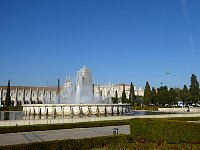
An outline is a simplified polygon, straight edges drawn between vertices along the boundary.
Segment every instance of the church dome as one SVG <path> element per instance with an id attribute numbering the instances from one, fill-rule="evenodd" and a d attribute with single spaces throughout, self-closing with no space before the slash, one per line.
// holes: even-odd
<path id="1" fill-rule="evenodd" d="M 82 67 L 84 68 L 82 68 L 78 71 L 78 75 L 77 80 L 78 78 L 78 83 L 81 84 L 83 83 L 83 79 L 84 81 L 84 82 L 88 84 L 92 84 L 92 78 L 90 70 L 85 66 Z"/>

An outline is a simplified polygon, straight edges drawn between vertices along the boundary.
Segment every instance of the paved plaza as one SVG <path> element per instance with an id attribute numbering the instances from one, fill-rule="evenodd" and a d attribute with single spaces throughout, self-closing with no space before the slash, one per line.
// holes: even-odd
<path id="1" fill-rule="evenodd" d="M 105 127 L 85 128 L 68 129 L 56 130 L 40 131 L 28 132 L 14 133 L 4 134 L 0 134 L 0 146 L 6 145 L 10 145 L 26 143 L 39 142 L 46 141 L 50 141 L 68 139 L 78 139 L 94 137 L 102 136 L 106 136 L 113 135 L 113 128 L 118 128 L 119 135 L 120 134 L 130 134 L 130 129 L 129 125 L 123 125 L 121 126 L 111 126 Z"/>

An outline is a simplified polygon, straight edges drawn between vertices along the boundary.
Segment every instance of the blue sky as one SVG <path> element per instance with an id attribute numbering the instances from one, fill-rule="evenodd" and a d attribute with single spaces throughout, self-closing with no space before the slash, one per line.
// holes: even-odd
<path id="1" fill-rule="evenodd" d="M 191 74 L 193 73 L 200 79 L 200 64 L 199 60 L 200 56 L 200 21 L 199 17 L 200 13 L 200 0 L 128 0 L 124 1 L 120 0 L 73 0 L 69 1 L 65 0 L 40 0 L 0 0 L 0 85 L 6 85 L 9 78 L 12 85 L 26 85 L 39 86 L 50 85 L 56 85 L 58 77 L 62 83 L 67 75 L 71 75 L 75 81 L 76 73 L 83 65 L 88 66 L 92 72 L 94 83 L 99 83 L 103 84 L 108 82 L 115 83 L 130 83 L 131 81 L 137 86 L 144 86 L 147 80 L 151 86 L 159 87 L 161 82 L 172 87 L 181 87 L 185 84 L 189 85 Z M 166 72 L 170 72 L 169 81 Z"/>

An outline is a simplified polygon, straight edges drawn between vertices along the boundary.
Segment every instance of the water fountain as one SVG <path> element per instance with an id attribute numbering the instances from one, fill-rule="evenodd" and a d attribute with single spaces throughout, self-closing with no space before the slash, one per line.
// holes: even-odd
<path id="1" fill-rule="evenodd" d="M 60 93 L 59 83 L 58 81 L 58 85 L 57 94 L 55 98 L 55 103 L 53 104 L 24 104 L 23 106 L 23 110 L 24 114 L 29 115 L 62 115 L 66 116 L 71 115 L 94 115 L 115 114 L 121 114 L 126 113 L 130 111 L 130 104 L 113 104 L 111 99 L 111 95 L 107 94 L 109 96 L 103 99 L 101 96 L 100 91 L 95 97 L 94 95 L 92 77 L 90 70 L 88 68 L 84 66 L 84 67 L 80 69 L 77 73 L 76 83 L 72 84 L 70 77 L 67 78 L 65 82 L 64 86 L 61 92 Z"/>

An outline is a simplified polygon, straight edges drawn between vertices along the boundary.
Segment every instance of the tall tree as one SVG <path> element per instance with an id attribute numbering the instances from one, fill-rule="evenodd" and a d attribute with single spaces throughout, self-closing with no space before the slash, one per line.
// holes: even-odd
<path id="1" fill-rule="evenodd" d="M 152 88 L 151 95 L 151 104 L 157 104 L 155 103 L 156 101 L 156 90 L 153 86 Z"/>
<path id="2" fill-rule="evenodd" d="M 168 100 L 167 100 L 169 105 L 174 104 L 176 104 L 176 94 L 174 88 L 170 88 L 170 90 L 168 92 Z"/>
<path id="3" fill-rule="evenodd" d="M 145 87 L 144 94 L 144 104 L 149 104 L 151 100 L 151 91 L 150 86 L 147 80 Z"/>
<path id="4" fill-rule="evenodd" d="M 10 80 L 8 80 L 7 90 L 6 95 L 5 103 L 5 107 L 9 107 L 11 105 L 11 101 L 10 90 Z"/>
<path id="5" fill-rule="evenodd" d="M 56 95 L 58 103 L 59 105 L 60 103 L 60 97 L 61 99 L 60 90 L 60 80 L 58 78 L 57 88 Z"/>
<path id="6" fill-rule="evenodd" d="M 115 93 L 115 97 L 112 97 L 112 102 L 115 104 L 119 103 L 118 102 L 118 93 L 116 89 Z"/>
<path id="7" fill-rule="evenodd" d="M 123 84 L 122 99 L 121 97 L 122 103 L 126 103 L 126 98 L 125 85 Z"/>
<path id="8" fill-rule="evenodd" d="M 134 91 L 134 86 L 132 82 L 131 81 L 130 89 L 129 100 L 135 100 L 136 98 Z"/>
<path id="9" fill-rule="evenodd" d="M 189 102 L 189 93 L 188 89 L 186 85 L 185 84 L 181 93 L 181 98 L 183 102 L 183 106 L 184 105 Z"/>
<path id="10" fill-rule="evenodd" d="M 181 96 L 182 90 L 183 89 L 177 88 L 174 89 L 175 93 L 175 100 L 174 104 L 177 104 L 177 102 L 182 100 Z"/>
<path id="11" fill-rule="evenodd" d="M 192 73 L 191 79 L 191 83 L 189 91 L 190 99 L 192 102 L 193 103 L 197 103 L 199 100 L 199 96 L 200 98 L 199 93 L 200 95 L 199 90 L 199 82 L 197 81 L 197 77 L 193 74 Z"/>
<path id="12" fill-rule="evenodd" d="M 115 98 L 118 99 L 118 93 L 116 89 L 115 94 Z"/>

